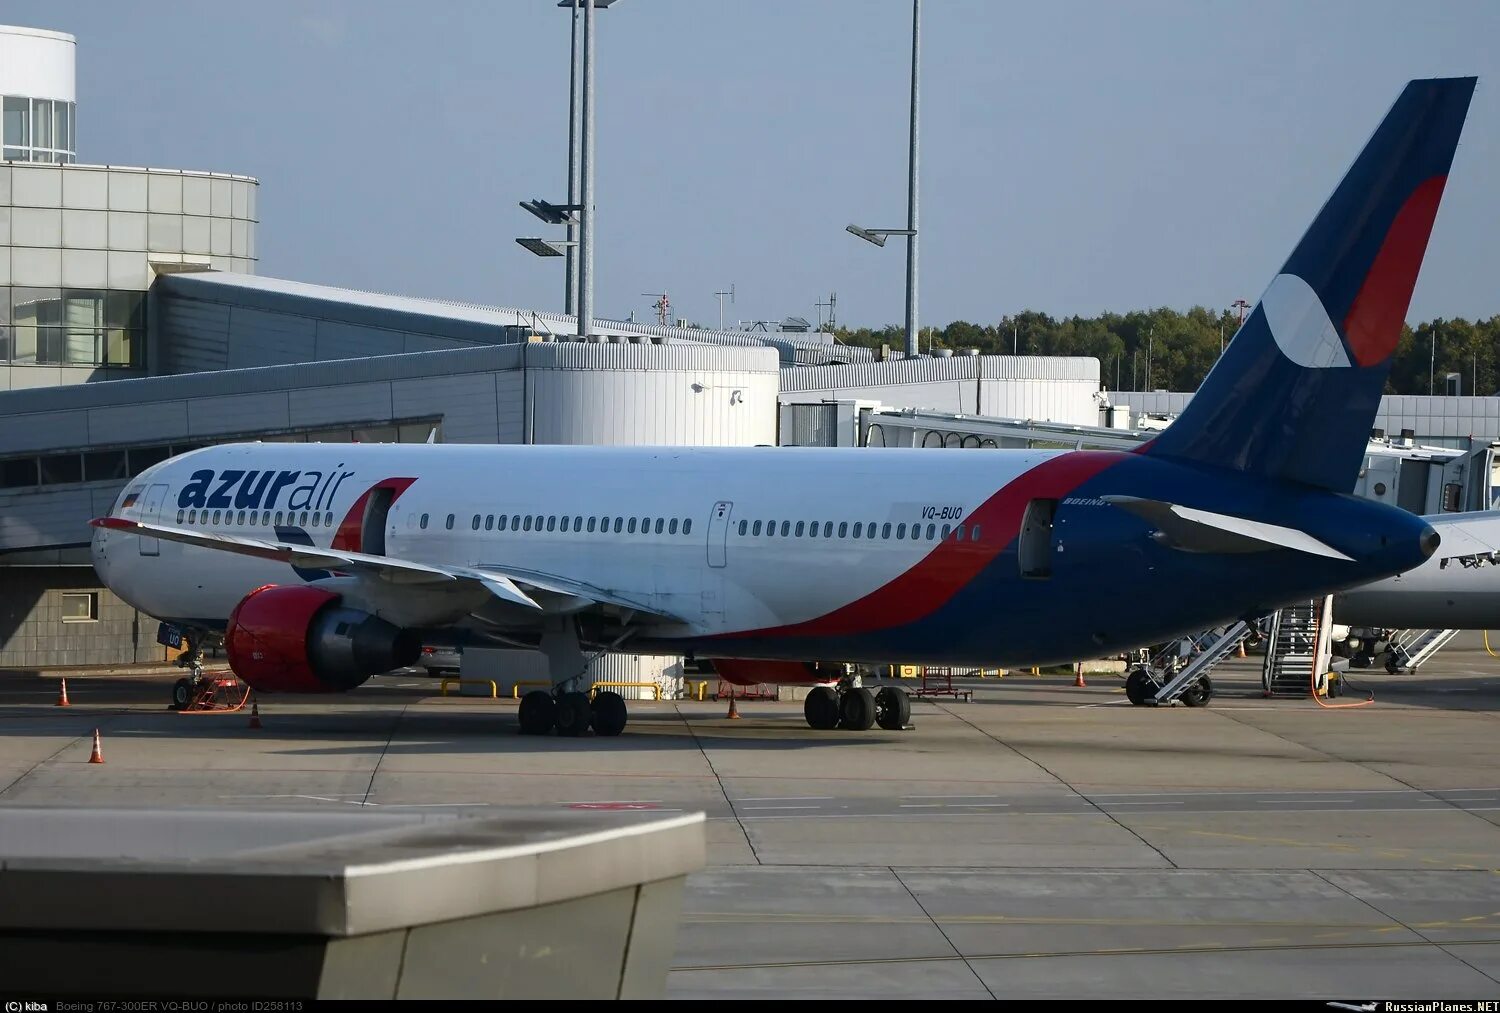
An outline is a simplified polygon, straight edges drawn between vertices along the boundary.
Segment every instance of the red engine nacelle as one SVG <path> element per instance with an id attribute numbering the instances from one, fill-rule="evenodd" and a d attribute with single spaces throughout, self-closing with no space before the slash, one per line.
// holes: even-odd
<path id="1" fill-rule="evenodd" d="M 716 673 L 725 681 L 735 685 L 745 686 L 759 684 L 809 685 L 836 681 L 844 675 L 843 665 L 832 665 L 810 662 L 714 658 L 710 660 Z"/>
<path id="2" fill-rule="evenodd" d="M 339 606 L 340 595 L 314 587 L 266 585 L 251 592 L 233 609 L 226 628 L 225 644 L 231 668 L 239 678 L 259 692 L 309 693 L 346 691 L 360 685 L 372 675 L 413 664 L 420 654 L 421 638 L 369 613 Z"/>

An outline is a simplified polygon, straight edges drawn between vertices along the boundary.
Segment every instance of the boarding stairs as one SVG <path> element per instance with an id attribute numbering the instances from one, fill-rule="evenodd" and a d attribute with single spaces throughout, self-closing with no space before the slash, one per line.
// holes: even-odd
<path id="1" fill-rule="evenodd" d="M 1404 671 L 1413 672 L 1445 646 L 1460 632 L 1454 629 L 1407 629 L 1399 631 L 1390 638 L 1387 659 L 1387 670 L 1393 673 Z"/>
<path id="2" fill-rule="evenodd" d="M 1194 689 L 1209 672 L 1238 648 L 1253 631 L 1252 624 L 1242 621 L 1225 628 L 1222 633 L 1212 630 L 1192 638 L 1192 653 L 1180 669 L 1168 677 L 1155 694 L 1154 701 L 1157 706 L 1170 704 Z M 1168 648 L 1151 661 L 1152 671 L 1168 672 L 1172 663 L 1170 652 L 1179 651 L 1179 661 L 1183 659 L 1179 642 Z"/>
<path id="3" fill-rule="evenodd" d="M 1263 666 L 1262 679 L 1265 696 L 1308 696 L 1315 686 L 1318 693 L 1326 693 L 1331 656 L 1332 596 L 1287 605 L 1272 615 Z"/>

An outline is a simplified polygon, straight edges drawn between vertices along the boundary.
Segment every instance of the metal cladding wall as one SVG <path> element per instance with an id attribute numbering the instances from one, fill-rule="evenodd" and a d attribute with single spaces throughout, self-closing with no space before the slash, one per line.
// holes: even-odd
<path id="1" fill-rule="evenodd" d="M 188 270 L 253 273 L 256 261 L 256 181 L 250 177 L 180 171 L 71 164 L 51 165 L 0 162 L 0 330 L 21 321 L 14 304 L 65 304 L 106 292 L 146 293 L 159 273 Z M 145 343 L 144 356 L 134 353 L 135 367 L 107 357 L 75 361 L 71 354 L 58 358 L 36 354 L 4 353 L 10 343 L 0 339 L 0 389 L 61 385 L 139 375 L 142 357 L 147 371 L 157 371 L 157 352 L 148 339 L 154 309 L 148 301 L 145 330 L 134 338 Z"/>
<path id="2" fill-rule="evenodd" d="M 754 347 L 617 345 L 557 343 L 525 345 L 529 443 L 549 444 L 748 446 L 776 443 L 776 397 L 779 381 L 778 357 L 775 349 Z"/>
<path id="3" fill-rule="evenodd" d="M 1025 418 L 1088 425 L 1097 424 L 1100 369 L 1097 359 L 1080 357 L 1003 356 L 955 356 L 799 368 L 784 371 L 781 387 L 782 402 L 808 401 L 820 398 L 866 398 L 897 408 L 914 408 L 1006 418 Z"/>
<path id="4" fill-rule="evenodd" d="M 1372 426 L 1384 430 L 1388 436 L 1398 437 L 1403 430 L 1412 430 L 1416 442 L 1442 446 L 1463 446 L 1469 436 L 1486 441 L 1500 439 L 1500 397 L 1400 395 L 1384 395 Z M 1133 423 L 1141 413 L 1178 415 L 1193 397 L 1191 392 L 1110 392 L 1111 403 L 1130 406 Z"/>

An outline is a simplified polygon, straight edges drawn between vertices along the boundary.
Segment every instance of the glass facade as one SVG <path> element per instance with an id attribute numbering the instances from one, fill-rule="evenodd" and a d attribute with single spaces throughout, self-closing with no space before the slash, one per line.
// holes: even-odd
<path id="1" fill-rule="evenodd" d="M 3 144 L 0 155 L 5 160 L 52 163 L 73 163 L 76 151 L 76 103 L 59 100 L 33 98 L 22 96 L 5 96 L 0 101 L 0 140 Z"/>
<path id="2" fill-rule="evenodd" d="M 0 286 L 0 362 L 33 365 L 72 365 L 144 368 L 146 292 Z"/>

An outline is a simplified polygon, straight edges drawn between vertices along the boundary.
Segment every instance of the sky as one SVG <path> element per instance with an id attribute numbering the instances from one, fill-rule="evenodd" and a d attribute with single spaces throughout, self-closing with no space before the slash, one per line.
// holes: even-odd
<path id="1" fill-rule="evenodd" d="M 1408 317 L 1489 316 L 1500 311 L 1500 3 L 1484 0 L 1415 4 L 1398 0 L 1138 0 L 1134 2 L 927 0 L 922 13 L 921 323 L 990 322 L 1026 308 L 1062 315 L 1255 301 L 1408 78 L 1477 74 L 1481 78 Z M 521 199 L 565 200 L 570 16 L 549 0 L 190 3 L 183 0 L 4 0 L 0 21 L 69 32 L 78 38 L 78 161 L 238 172 L 259 178 L 259 274 L 361 289 L 559 311 L 563 296 L 563 259 L 538 259 L 515 244 L 515 236 L 562 236 L 517 207 Z M 817 316 L 833 292 L 841 325 L 878 326 L 904 319 L 904 239 L 879 249 L 846 233 L 844 226 L 905 227 L 911 0 L 621 0 L 596 21 L 596 316 L 650 318 L 653 293 L 668 293 L 674 317 L 716 324 L 719 290 L 736 289 L 725 322 Z"/>

